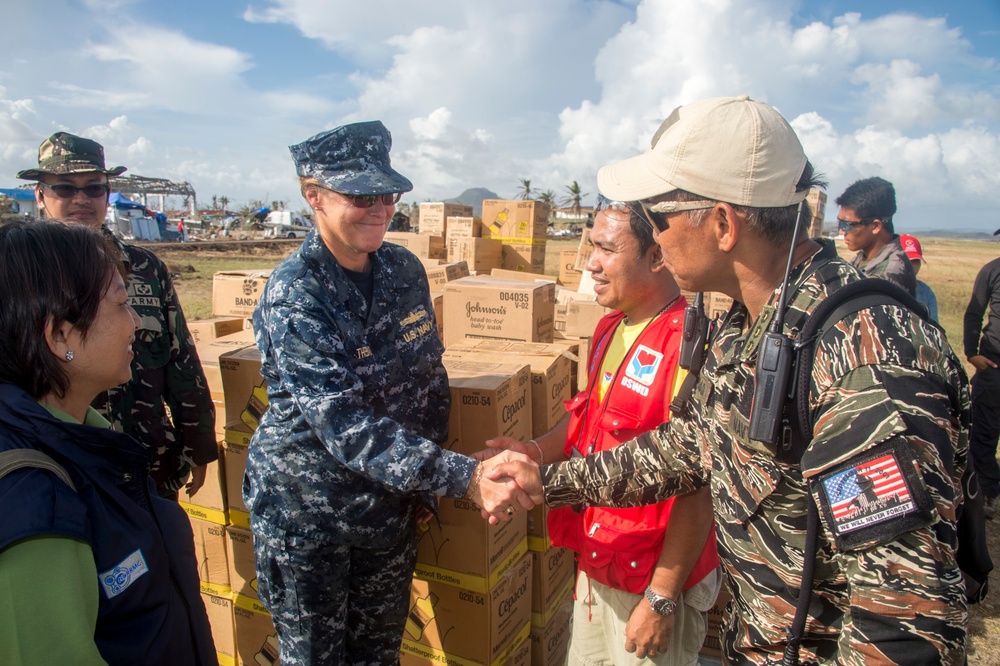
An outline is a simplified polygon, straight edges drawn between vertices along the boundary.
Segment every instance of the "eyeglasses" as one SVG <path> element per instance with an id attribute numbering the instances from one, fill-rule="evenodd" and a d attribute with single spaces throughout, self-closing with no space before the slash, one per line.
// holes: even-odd
<path id="1" fill-rule="evenodd" d="M 717 202 L 709 200 L 697 200 L 693 201 L 668 201 L 649 204 L 644 201 L 639 202 L 647 220 L 661 233 L 670 228 L 666 215 L 671 213 L 687 211 L 708 209 L 714 207 Z"/>
<path id="2" fill-rule="evenodd" d="M 609 199 L 602 194 L 598 194 L 596 203 L 595 212 L 600 212 L 607 209 L 618 210 L 616 211 L 627 212 L 640 219 L 648 222 L 648 219 L 642 211 L 641 208 L 637 208 L 633 203 L 613 200 Z"/>
<path id="3" fill-rule="evenodd" d="M 873 223 L 876 218 L 863 219 L 855 221 L 837 218 L 837 225 L 840 232 L 846 233 L 859 226 L 867 226 Z"/>
<path id="4" fill-rule="evenodd" d="M 354 195 L 338 192 L 337 193 L 349 199 L 354 207 L 359 208 L 370 208 L 374 206 L 376 201 L 380 201 L 383 205 L 388 206 L 395 205 L 401 199 L 402 193 L 396 193 L 377 195 Z"/>
<path id="5" fill-rule="evenodd" d="M 60 184 L 52 185 L 42 182 L 41 184 L 48 188 L 58 197 L 64 199 L 72 199 L 79 192 L 90 198 L 97 198 L 106 197 L 110 192 L 110 188 L 108 184 L 94 184 L 78 187 L 68 184 Z"/>

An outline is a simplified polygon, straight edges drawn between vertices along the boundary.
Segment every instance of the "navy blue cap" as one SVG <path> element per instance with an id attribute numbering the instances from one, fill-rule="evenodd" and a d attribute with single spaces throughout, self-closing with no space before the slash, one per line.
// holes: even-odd
<path id="1" fill-rule="evenodd" d="M 345 125 L 323 132 L 289 148 L 296 165 L 297 174 L 301 177 L 314 178 L 326 187 L 341 193 L 356 195 L 375 195 L 408 192 L 413 189 L 412 182 L 391 168 L 389 155 L 391 136 L 387 128 L 379 121 L 368 121 Z"/>

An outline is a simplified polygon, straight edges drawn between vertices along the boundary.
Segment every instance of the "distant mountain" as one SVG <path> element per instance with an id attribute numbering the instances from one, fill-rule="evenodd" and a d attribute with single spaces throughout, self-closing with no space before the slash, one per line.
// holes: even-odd
<path id="1" fill-rule="evenodd" d="M 467 205 L 472 207 L 474 216 L 481 216 L 482 202 L 485 199 L 500 199 L 499 195 L 486 188 L 479 187 L 466 189 L 462 194 L 457 197 L 444 200 L 447 203 L 457 203 Z"/>

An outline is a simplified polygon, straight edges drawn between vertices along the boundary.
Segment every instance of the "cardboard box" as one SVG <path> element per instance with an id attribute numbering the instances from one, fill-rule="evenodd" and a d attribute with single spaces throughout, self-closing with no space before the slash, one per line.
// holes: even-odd
<path id="1" fill-rule="evenodd" d="M 425 265 L 430 291 L 441 291 L 446 283 L 465 277 L 469 276 L 468 264 L 463 261 L 453 263 L 441 264 L 431 267 Z"/>
<path id="2" fill-rule="evenodd" d="M 586 270 L 586 266 L 593 251 L 593 246 L 589 239 L 591 228 L 585 226 L 582 232 L 580 242 L 576 251 L 576 257 L 574 267 L 576 270 L 582 272 Z"/>
<path id="3" fill-rule="evenodd" d="M 501 361 L 499 356 L 510 357 L 511 362 L 529 364 L 531 371 L 532 393 L 532 437 L 538 437 L 548 432 L 567 414 L 564 401 L 569 400 L 575 392 L 575 381 L 577 357 L 568 350 L 569 346 L 551 343 L 527 343 L 497 340 L 477 340 L 468 338 L 451 345 L 445 355 L 464 360 L 475 360 L 486 356 Z"/>
<path id="4" fill-rule="evenodd" d="M 493 200 L 487 199 L 482 202 L 483 237 L 500 238 L 505 243 L 520 243 L 525 240 L 538 239 L 545 241 L 550 210 L 549 204 L 531 200 Z"/>
<path id="5" fill-rule="evenodd" d="M 218 660 L 220 666 L 236 666 L 236 654 L 235 627 L 232 600 L 228 594 L 221 596 L 213 595 L 202 592 L 201 596 L 206 609 Z"/>
<path id="6" fill-rule="evenodd" d="M 429 581 L 441 581 L 482 592 L 494 587 L 511 565 L 521 559 L 527 552 L 526 515 L 523 511 L 515 513 L 511 520 L 492 526 L 482 518 L 480 506 L 467 499 L 441 498 L 439 502 L 439 520 L 432 520 L 426 524 L 428 529 L 420 531 L 415 576 Z"/>
<path id="7" fill-rule="evenodd" d="M 554 303 L 555 283 L 529 283 L 482 277 L 466 277 L 447 283 L 444 288 L 444 305 L 446 325 L 445 347 L 466 337 L 521 340 L 527 342 L 553 342 Z"/>
<path id="8" fill-rule="evenodd" d="M 543 273 L 545 269 L 546 245 L 546 239 L 527 239 L 511 243 L 505 242 L 502 247 L 502 265 L 504 269 L 537 273 Z"/>
<path id="9" fill-rule="evenodd" d="M 230 524 L 249 529 L 249 513 L 242 496 L 242 489 L 246 466 L 249 438 L 249 433 L 244 433 L 240 431 L 227 430 L 223 448 L 224 467 L 226 478 L 227 501 Z"/>
<path id="10" fill-rule="evenodd" d="M 253 536 L 250 530 L 230 525 L 226 529 L 228 540 L 228 551 L 229 577 L 233 594 L 252 600 L 257 600 L 257 575 L 254 556 Z"/>
<path id="11" fill-rule="evenodd" d="M 432 300 L 436 324 L 439 338 L 443 344 L 444 338 L 443 292 L 438 292 L 432 291 L 430 295 Z"/>
<path id="12" fill-rule="evenodd" d="M 722 660 L 721 640 L 722 636 L 722 623 L 726 606 L 731 598 L 730 591 L 724 577 L 723 584 L 715 604 L 707 613 L 707 632 L 703 646 L 699 654 L 716 659 Z"/>
<path id="13" fill-rule="evenodd" d="M 567 304 L 565 335 L 575 337 L 588 337 L 593 335 L 597 324 L 605 315 L 612 312 L 612 308 L 607 308 L 594 301 L 576 300 Z"/>
<path id="14" fill-rule="evenodd" d="M 514 656 L 520 651 L 523 661 L 530 652 L 523 649 L 530 633 L 531 559 L 524 555 L 509 567 L 493 587 L 486 589 L 481 584 L 472 589 L 440 581 L 427 581 L 415 575 L 409 599 L 410 608 L 401 646 L 401 664 L 482 664 L 486 665 L 524 663 Z"/>
<path id="15" fill-rule="evenodd" d="M 244 329 L 237 332 L 208 341 L 199 343 L 196 346 L 203 369 L 205 373 L 209 389 L 214 394 L 223 394 L 224 390 L 219 363 L 219 359 L 223 354 L 256 345 L 253 330 Z"/>
<path id="16" fill-rule="evenodd" d="M 449 262 L 466 262 L 472 271 L 477 273 L 488 272 L 494 268 L 499 268 L 502 264 L 502 242 L 495 239 L 457 236 L 459 237 L 449 237 L 447 241 L 447 257 Z"/>
<path id="17" fill-rule="evenodd" d="M 223 316 L 250 317 L 256 308 L 271 270 L 244 270 L 215 272 L 213 279 L 213 316 Z"/>
<path id="18" fill-rule="evenodd" d="M 528 511 L 528 528 L 529 550 L 539 551 L 543 551 L 552 547 L 551 541 L 548 534 L 547 527 L 547 517 L 550 510 L 547 505 L 542 504 Z"/>
<path id="19" fill-rule="evenodd" d="M 260 374 L 262 358 L 257 346 L 251 346 L 224 353 L 219 359 L 220 372 L 224 389 L 226 416 L 226 429 L 234 429 L 252 432 L 256 429 L 268 405 L 267 384 Z"/>
<path id="20" fill-rule="evenodd" d="M 807 194 L 806 201 L 811 217 L 810 223 L 808 229 L 809 237 L 814 238 L 822 237 L 824 224 L 825 210 L 827 199 L 825 191 L 814 189 Z"/>
<path id="21" fill-rule="evenodd" d="M 246 329 L 246 318 L 236 317 L 216 317 L 208 319 L 190 321 L 186 323 L 196 345 L 207 343 L 218 338 L 237 333 Z"/>
<path id="22" fill-rule="evenodd" d="M 575 290 L 580 283 L 583 271 L 576 268 L 576 264 L 577 250 L 569 249 L 565 249 L 560 252 L 560 264 L 559 283 L 569 289 Z"/>
<path id="23" fill-rule="evenodd" d="M 457 203 L 433 202 L 419 203 L 419 217 L 418 224 L 420 232 L 445 236 L 447 231 L 448 217 L 471 217 L 473 213 L 471 206 Z"/>
<path id="24" fill-rule="evenodd" d="M 532 614 L 543 614 L 548 610 L 559 600 L 571 593 L 575 578 L 575 552 L 565 548 L 550 548 L 541 551 L 529 550 L 529 554 L 532 560 Z"/>
<path id="25" fill-rule="evenodd" d="M 522 271 L 510 270 L 502 268 L 495 268 L 490 272 L 490 276 L 495 278 L 502 279 L 529 282 L 539 281 L 556 283 L 557 279 L 545 274 Z"/>
<path id="26" fill-rule="evenodd" d="M 452 216 L 447 218 L 446 223 L 446 231 L 445 235 L 447 239 L 458 237 L 482 237 L 482 221 L 480 217 L 462 216 Z"/>
<path id="27" fill-rule="evenodd" d="M 705 309 L 709 318 L 712 319 L 725 315 L 733 305 L 733 298 L 717 292 L 706 292 L 704 297 L 705 301 Z"/>
<path id="28" fill-rule="evenodd" d="M 485 440 L 500 436 L 508 436 L 524 441 L 530 438 L 532 424 L 531 377 L 529 365 L 522 363 L 498 363 L 486 361 L 472 361 L 450 357 L 446 354 L 443 360 L 449 379 L 451 402 L 447 448 L 466 455 L 485 449 Z"/>
<path id="29" fill-rule="evenodd" d="M 178 490 L 178 504 L 192 517 L 221 525 L 226 525 L 228 521 L 224 472 L 221 460 L 222 455 L 220 450 L 220 459 L 207 464 L 206 478 L 202 487 L 193 495 L 189 494 L 184 486 Z"/>
<path id="30" fill-rule="evenodd" d="M 259 601 L 237 595 L 233 599 L 234 606 L 233 611 L 236 642 L 237 662 L 238 666 L 279 666 L 279 646 L 273 623 L 270 615 Z"/>
<path id="31" fill-rule="evenodd" d="M 531 666 L 562 666 L 566 663 L 572 630 L 573 604 L 572 589 L 568 589 L 565 595 L 557 600 L 542 614 L 532 613 L 530 639 L 532 644 L 531 657 Z"/>
<path id="32" fill-rule="evenodd" d="M 387 232 L 384 237 L 384 241 L 405 247 L 417 256 L 432 259 L 445 259 L 446 255 L 444 236 L 426 233 L 404 232 Z"/>
<path id="33" fill-rule="evenodd" d="M 219 596 L 228 596 L 231 591 L 227 550 L 227 538 L 224 526 L 189 516 L 194 538 L 195 553 L 201 590 L 203 594 Z"/>
<path id="34" fill-rule="evenodd" d="M 242 330 L 235 333 L 208 341 L 196 344 L 196 346 L 215 410 L 215 432 L 220 438 L 225 430 L 226 416 L 224 390 L 219 363 L 219 359 L 222 354 L 237 349 L 241 349 L 254 344 L 253 330 Z"/>

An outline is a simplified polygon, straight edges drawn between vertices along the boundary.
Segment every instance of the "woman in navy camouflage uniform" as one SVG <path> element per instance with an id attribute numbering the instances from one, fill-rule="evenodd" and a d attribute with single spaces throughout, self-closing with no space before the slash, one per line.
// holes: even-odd
<path id="1" fill-rule="evenodd" d="M 257 342 L 263 356 L 262 374 L 268 383 L 269 408 L 251 442 L 243 491 L 254 531 L 259 596 L 274 618 L 282 664 L 397 664 L 416 552 L 416 523 L 428 517 L 436 496 L 476 496 L 475 461 L 437 446 L 447 437 L 449 390 L 425 272 L 413 253 L 382 241 L 400 194 L 412 189 L 411 183 L 389 166 L 390 133 L 378 121 L 347 125 L 319 134 L 291 148 L 304 195 L 314 212 L 315 231 L 272 273 L 253 319 Z"/>

